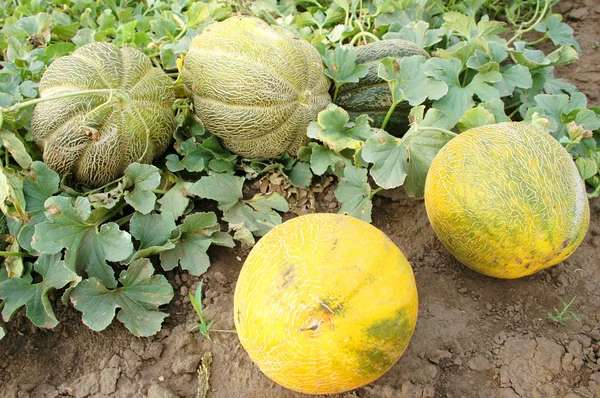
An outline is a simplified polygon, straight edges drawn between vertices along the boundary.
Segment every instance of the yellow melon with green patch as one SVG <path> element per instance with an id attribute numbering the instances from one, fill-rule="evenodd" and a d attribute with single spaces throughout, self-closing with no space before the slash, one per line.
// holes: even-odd
<path id="1" fill-rule="evenodd" d="M 526 276 L 561 262 L 571 255 L 583 240 L 589 225 L 589 207 L 584 184 L 570 155 L 548 132 L 527 123 L 502 123 L 468 130 L 450 141 L 434 158 L 425 184 L 425 203 L 428 216 L 435 232 L 446 248 L 461 262 L 473 270 L 493 277 L 511 279 Z"/>
<path id="2" fill-rule="evenodd" d="M 285 387 L 302 393 L 315 394 L 337 393 L 361 387 L 379 378 L 396 363 L 407 347 L 416 325 L 418 305 L 417 291 L 412 268 L 400 250 L 384 233 L 368 223 L 352 217 L 336 214 L 311 214 L 292 219 L 276 227 L 266 234 L 251 251 L 240 273 L 234 296 L 234 310 L 235 324 L 240 341 L 252 359 L 266 376 Z"/>

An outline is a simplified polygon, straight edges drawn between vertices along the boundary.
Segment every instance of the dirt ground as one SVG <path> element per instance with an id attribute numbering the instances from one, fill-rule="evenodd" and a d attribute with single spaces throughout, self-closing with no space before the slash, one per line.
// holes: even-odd
<path id="1" fill-rule="evenodd" d="M 565 262 L 530 277 L 511 281 L 493 279 L 474 273 L 456 261 L 440 244 L 428 222 L 423 202 L 407 198 L 399 191 L 375 199 L 373 224 L 385 232 L 402 250 L 413 266 L 419 291 L 420 307 L 417 328 L 407 351 L 391 370 L 373 384 L 335 398 L 367 398 L 442 397 L 453 398 L 600 397 L 600 200 L 591 201 L 591 223 L 588 233 L 579 249 Z M 197 370 L 205 353 L 212 353 L 209 398 L 273 398 L 306 397 L 284 389 L 267 379 L 249 359 L 234 333 L 212 333 L 212 342 L 191 330 L 196 318 L 186 294 L 197 286 L 199 279 L 180 272 L 169 272 L 168 277 L 177 294 L 166 310 L 170 314 L 159 334 L 150 338 L 135 338 L 116 321 L 102 333 L 93 332 L 83 325 L 78 312 L 53 300 L 60 324 L 55 330 L 36 329 L 22 314 L 5 326 L 8 335 L 0 342 L 0 398 L 27 397 L 83 397 L 100 398 L 141 397 L 157 398 L 196 397 L 198 386 Z M 560 69 L 559 74 L 575 83 L 587 95 L 592 105 L 600 104 L 600 5 L 597 0 L 561 3 L 560 10 L 573 28 L 584 53 L 577 65 Z M 236 279 L 248 251 L 218 248 L 209 252 L 213 264 L 205 277 L 205 307 L 213 316 L 215 329 L 233 329 L 233 295 Z M 560 305 L 557 296 L 567 300 L 576 297 L 571 308 L 581 320 L 569 320 L 564 327 L 547 319 L 547 313 Z M 318 197 L 317 211 L 338 211 L 330 188 Z"/>

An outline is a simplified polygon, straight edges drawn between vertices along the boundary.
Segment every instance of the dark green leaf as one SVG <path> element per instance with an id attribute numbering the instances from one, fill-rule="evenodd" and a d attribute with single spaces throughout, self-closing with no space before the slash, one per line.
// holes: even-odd
<path id="1" fill-rule="evenodd" d="M 160 185 L 161 176 L 158 168 L 152 165 L 145 164 L 133 163 L 126 168 L 125 173 L 125 186 L 129 187 L 133 185 L 133 189 L 126 190 L 124 196 L 127 203 L 131 205 L 135 210 L 143 214 L 151 212 L 154 208 L 156 200 L 156 196 L 152 191 Z"/>
<path id="2" fill-rule="evenodd" d="M 93 214 L 88 200 L 83 197 L 78 197 L 73 205 L 70 198 L 58 196 L 49 198 L 45 204 L 47 221 L 35 225 L 35 233 L 32 240 L 32 247 L 42 253 L 49 254 L 55 254 L 66 248 L 66 263 L 69 268 L 81 274 L 85 272 L 91 277 L 98 277 L 104 285 L 112 288 L 116 286 L 116 282 L 113 269 L 105 261 L 123 261 L 134 251 L 130 235 L 126 232 L 120 230 L 118 225 L 112 222 L 103 224 L 99 228 L 94 224 L 89 224 L 85 221 Z"/>
<path id="3" fill-rule="evenodd" d="M 344 169 L 344 176 L 340 181 L 337 188 L 334 192 L 336 199 L 340 202 L 341 206 L 339 213 L 343 214 L 347 214 L 367 222 L 371 222 L 372 203 L 371 198 L 371 189 L 367 180 L 367 170 L 351 165 L 349 162 Z"/>
<path id="4" fill-rule="evenodd" d="M 173 298 L 173 289 L 164 276 L 160 275 L 153 275 L 154 271 L 152 265 L 148 259 L 141 259 L 130 264 L 127 270 L 121 272 L 119 279 L 121 286 L 115 289 L 107 289 L 97 278 L 91 278 L 78 284 L 71 294 L 70 298 L 75 308 L 83 313 L 83 322 L 94 331 L 102 331 L 113 321 L 117 308 L 121 308 L 116 318 L 124 324 L 131 333 L 142 338 L 159 332 L 162 323 L 167 314 L 158 310 L 158 306 L 166 304 Z"/>
<path id="5" fill-rule="evenodd" d="M 80 278 L 60 261 L 60 255 L 41 255 L 34 264 L 34 270 L 42 276 L 42 281 L 35 283 L 16 277 L 0 282 L 0 298 L 4 300 L 5 304 L 2 314 L 5 321 L 9 320 L 20 307 L 25 306 L 27 316 L 37 327 L 51 328 L 55 327 L 58 323 L 48 297 L 49 291 L 53 289 L 60 289 L 69 283 L 78 281 Z"/>
<path id="6" fill-rule="evenodd" d="M 175 244 L 175 248 L 160 253 L 161 266 L 166 270 L 171 270 L 180 265 L 183 269 L 187 270 L 193 275 L 200 275 L 207 271 L 210 265 L 210 261 L 206 252 L 211 244 L 230 247 L 234 246 L 231 236 L 221 231 L 214 213 L 202 213 L 198 212 L 190 215 L 186 217 L 183 223 L 179 228 L 180 235 Z"/>

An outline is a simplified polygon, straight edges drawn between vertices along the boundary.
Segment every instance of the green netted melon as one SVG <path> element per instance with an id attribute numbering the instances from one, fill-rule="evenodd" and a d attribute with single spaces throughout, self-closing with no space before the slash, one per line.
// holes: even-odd
<path id="1" fill-rule="evenodd" d="M 77 49 L 72 55 L 59 58 L 50 65 L 41 79 L 39 91 L 41 98 L 79 92 L 88 93 L 43 102 L 36 105 L 31 121 L 31 127 L 34 138 L 42 149 L 44 162 L 61 175 L 71 174 L 76 181 L 91 186 L 101 186 L 121 176 L 128 165 L 134 162 L 149 163 L 168 147 L 175 126 L 172 105 L 175 97 L 171 79 L 161 70 L 152 66 L 150 59 L 144 53 L 132 48 L 120 48 L 110 43 L 92 43 Z"/>
<path id="2" fill-rule="evenodd" d="M 230 150 L 246 158 L 271 158 L 286 152 L 295 155 L 298 149 L 307 142 L 306 130 L 309 123 L 317 118 L 318 112 L 324 109 L 331 101 L 328 91 L 330 84 L 325 75 L 320 55 L 311 44 L 285 29 L 269 25 L 255 17 L 234 17 L 211 25 L 193 39 L 184 61 L 183 81 L 193 95 L 195 111 L 206 128 L 219 137 Z"/>
<path id="3" fill-rule="evenodd" d="M 583 240 L 589 224 L 590 212 L 584 183 L 569 153 L 547 132 L 527 123 L 502 123 L 468 130 L 446 144 L 434 158 L 426 179 L 425 202 L 428 217 L 438 238 L 459 261 L 476 271 L 489 276 L 510 279 L 522 277 L 559 263 L 571 255 Z"/>
<path id="4" fill-rule="evenodd" d="M 370 125 L 380 128 L 392 103 L 391 93 L 387 82 L 378 76 L 378 67 L 381 60 L 387 57 L 393 57 L 399 61 L 404 57 L 419 55 L 429 58 L 428 53 L 415 43 L 400 39 L 393 39 L 374 42 L 358 47 L 356 63 L 368 65 L 368 74 L 357 83 L 347 83 L 340 87 L 335 103 L 345 109 L 353 119 L 362 114 L 368 114 L 373 121 Z M 408 117 L 411 107 L 407 102 L 401 102 L 395 109 L 386 127 L 387 131 L 396 136 L 402 136 L 408 129 Z"/>

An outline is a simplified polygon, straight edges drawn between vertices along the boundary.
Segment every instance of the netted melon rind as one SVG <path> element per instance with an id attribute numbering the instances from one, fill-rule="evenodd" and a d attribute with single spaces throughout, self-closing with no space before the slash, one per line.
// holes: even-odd
<path id="1" fill-rule="evenodd" d="M 43 102 L 36 105 L 31 121 L 32 134 L 42 149 L 44 162 L 61 175 L 72 174 L 76 181 L 93 187 L 105 184 L 121 176 L 128 165 L 134 162 L 150 163 L 156 156 L 160 156 L 168 146 L 175 127 L 174 115 L 171 107 L 175 97 L 171 79 L 161 70 L 153 67 L 149 58 L 138 50 L 131 48 L 121 48 L 109 43 L 91 43 L 76 50 L 72 55 L 59 58 L 50 65 L 40 81 L 40 98 L 78 91 L 108 89 L 115 89 L 114 94 L 88 94 Z"/>
<path id="2" fill-rule="evenodd" d="M 509 122 L 479 127 L 464 132 L 444 146 L 433 160 L 425 185 L 425 203 L 428 216 L 436 235 L 448 250 L 461 262 L 477 272 L 498 278 L 513 279 L 529 275 L 554 265 L 568 258 L 582 242 L 589 226 L 590 212 L 584 183 L 570 155 L 560 143 L 547 132 L 526 123 Z"/>
<path id="3" fill-rule="evenodd" d="M 209 26 L 199 35 L 194 38 L 185 59 L 183 78 L 185 85 L 192 91 L 196 113 L 206 128 L 219 137 L 230 150 L 246 158 L 271 158 L 286 152 L 295 155 L 298 149 L 307 142 L 306 128 L 331 101 L 328 91 L 331 84 L 325 75 L 320 55 L 312 45 L 289 31 L 266 23 L 254 17 L 234 17 Z"/>

